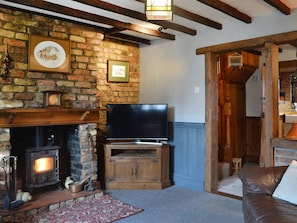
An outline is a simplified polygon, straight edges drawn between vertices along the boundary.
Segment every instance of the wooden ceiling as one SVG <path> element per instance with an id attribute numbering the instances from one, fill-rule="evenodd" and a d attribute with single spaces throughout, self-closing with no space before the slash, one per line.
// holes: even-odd
<path id="1" fill-rule="evenodd" d="M 185 2 L 181 1 L 183 6 L 176 5 L 174 0 L 173 13 L 178 19 L 171 21 L 147 21 L 146 17 L 143 11 L 145 0 L 122 0 L 118 1 L 84 0 L 76 0 L 72 1 L 68 0 L 49 0 L 45 1 L 41 0 L 11 0 L 7 1 L 3 0 L 0 3 L 1 6 L 41 14 L 82 24 L 95 27 L 99 30 L 104 33 L 106 37 L 119 39 L 140 44 L 151 44 L 152 40 L 156 39 L 175 40 L 177 36 L 173 33 L 180 33 L 193 36 L 197 36 L 197 27 L 192 23 L 196 23 L 207 27 L 211 29 L 222 30 L 223 26 L 219 17 L 214 17 L 210 13 L 207 17 L 195 9 L 202 5 L 212 11 L 242 22 L 246 24 L 251 24 L 253 19 L 248 10 L 244 10 L 231 5 L 234 2 L 238 2 L 238 0 L 187 0 L 193 6 L 197 5 L 193 10 L 189 10 Z M 262 6 L 278 12 L 285 16 L 290 15 L 293 8 L 297 7 L 297 3 L 291 3 L 296 0 L 252 0 Z M 99 11 L 96 14 L 89 10 L 83 10 L 83 8 L 88 9 L 88 6 Z M 124 7 L 122 2 L 129 2 L 130 7 Z M 151 29 L 148 24 L 153 25 Z M 142 6 L 142 10 L 139 10 L 140 6 Z M 253 6 L 250 11 L 252 13 Z"/>

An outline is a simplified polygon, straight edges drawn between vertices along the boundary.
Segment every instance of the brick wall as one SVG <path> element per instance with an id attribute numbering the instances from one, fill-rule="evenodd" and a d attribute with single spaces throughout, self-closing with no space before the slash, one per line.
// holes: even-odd
<path id="1" fill-rule="evenodd" d="M 104 35 L 94 28 L 60 20 L 24 12 L 0 8 L 0 71 L 2 70 L 4 57 L 7 49 L 11 62 L 9 68 L 8 77 L 5 81 L 0 77 L 0 109 L 9 108 L 38 108 L 43 106 L 43 91 L 52 90 L 63 90 L 62 103 L 64 107 L 82 107 L 86 108 L 92 105 L 99 100 L 99 106 L 104 108 L 107 103 L 139 103 L 139 45 L 105 38 Z M 71 61 L 71 73 L 45 72 L 28 71 L 28 64 L 29 38 L 30 34 L 45 36 L 64 39 L 70 41 L 71 49 L 70 53 Z M 130 77 L 128 83 L 111 83 L 107 81 L 107 66 L 108 60 L 120 60 L 129 62 Z M 0 149 L 5 156 L 10 148 L 10 138 L 9 129 L 0 129 Z M 104 131 L 106 118 L 105 111 L 100 111 L 100 129 Z"/>
<path id="2" fill-rule="evenodd" d="M 2 69 L 6 48 L 11 59 L 8 76 L 6 80 L 0 79 L 0 108 L 43 107 L 43 91 L 50 90 L 61 90 L 64 92 L 62 98 L 64 107 L 88 107 L 99 98 L 99 106 L 104 107 L 108 102 L 117 103 L 137 103 L 139 100 L 139 49 L 138 45 L 116 40 L 104 39 L 104 35 L 98 32 L 92 27 L 78 25 L 73 23 L 23 12 L 6 9 L 0 9 L 0 68 Z M 39 72 L 28 71 L 28 60 L 29 34 L 34 34 L 71 40 L 71 73 Z M 118 60 L 129 61 L 130 67 L 130 78 L 128 83 L 111 83 L 107 82 L 107 63 L 109 59 L 114 60 Z M 104 113 L 101 120 L 104 124 Z"/>

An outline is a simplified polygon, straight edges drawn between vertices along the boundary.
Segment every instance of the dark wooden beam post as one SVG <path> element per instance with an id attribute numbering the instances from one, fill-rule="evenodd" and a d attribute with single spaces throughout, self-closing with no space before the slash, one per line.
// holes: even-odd
<path id="1" fill-rule="evenodd" d="M 266 78 L 263 80 L 264 84 L 264 89 L 261 89 L 266 93 L 262 96 L 264 97 L 263 103 L 266 103 L 263 107 L 263 113 L 262 117 L 263 119 L 262 126 L 264 131 L 262 131 L 261 143 L 260 166 L 273 166 L 273 154 L 272 139 L 278 136 L 278 119 L 279 115 L 278 108 L 278 79 L 279 75 L 278 56 L 278 46 L 270 42 L 265 44 L 265 49 L 264 53 L 265 59 L 265 73 L 262 75 Z"/>
<path id="2" fill-rule="evenodd" d="M 217 55 L 213 53 L 207 52 L 205 55 L 205 83 L 206 87 L 205 96 L 205 108 L 206 106 L 205 115 L 205 179 L 204 190 L 210 192 L 217 190 L 218 174 L 218 131 L 218 94 L 217 71 Z"/>
<path id="3" fill-rule="evenodd" d="M 267 51 L 264 60 L 270 60 L 265 62 L 269 70 L 265 71 L 265 76 L 267 75 L 271 76 L 271 82 L 265 82 L 264 90 L 271 88 L 275 89 L 268 97 L 269 103 L 266 98 L 262 98 L 266 105 L 273 102 L 274 102 L 263 111 L 267 113 L 271 112 L 271 120 L 264 114 L 265 118 L 263 126 L 267 125 L 267 129 L 263 129 L 265 134 L 261 135 L 261 143 L 260 166 L 270 166 L 273 164 L 272 157 L 273 145 L 277 145 L 276 138 L 272 138 L 272 132 L 277 133 L 278 124 L 276 125 L 277 120 L 272 120 L 272 116 L 278 118 L 278 95 L 274 96 L 273 94 L 278 94 L 278 75 L 279 71 L 278 64 L 278 44 L 283 44 L 296 41 L 297 37 L 297 31 L 290 32 L 261 37 L 233 42 L 211 46 L 196 49 L 196 55 L 205 54 L 206 81 L 206 99 L 205 110 L 206 114 L 205 127 L 206 136 L 205 137 L 206 141 L 205 146 L 206 153 L 205 154 L 206 158 L 205 165 L 205 191 L 209 191 L 217 187 L 218 149 L 218 142 L 217 123 L 218 119 L 217 114 L 218 110 L 217 97 L 217 87 L 213 84 L 216 84 L 216 76 L 211 76 L 211 72 L 215 73 L 217 62 L 215 58 L 215 54 L 234 51 L 253 49 L 266 46 L 266 50 L 269 49 L 269 55 Z M 270 111 L 268 110 L 273 108 L 277 110 Z M 275 82 L 272 86 L 272 78 Z M 275 129 L 271 130 L 273 125 Z M 210 94 L 213 98 L 209 98 Z M 272 41 L 275 44 L 271 44 Z"/>

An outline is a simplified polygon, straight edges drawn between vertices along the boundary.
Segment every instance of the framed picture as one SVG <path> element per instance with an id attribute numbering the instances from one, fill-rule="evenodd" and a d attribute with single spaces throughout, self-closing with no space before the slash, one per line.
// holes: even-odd
<path id="1" fill-rule="evenodd" d="M 109 60 L 108 63 L 108 82 L 129 82 L 129 62 L 127 61 L 117 61 Z"/>
<path id="2" fill-rule="evenodd" d="M 38 71 L 57 72 L 70 73 L 70 41 L 68 40 L 54 38 L 34 35 L 30 35 L 29 46 L 29 55 L 28 62 L 29 60 L 28 69 L 32 71 Z"/>
<path id="3" fill-rule="evenodd" d="M 241 54 L 237 53 L 234 53 L 228 56 L 228 67 L 242 67 L 243 65 L 243 58 Z"/>

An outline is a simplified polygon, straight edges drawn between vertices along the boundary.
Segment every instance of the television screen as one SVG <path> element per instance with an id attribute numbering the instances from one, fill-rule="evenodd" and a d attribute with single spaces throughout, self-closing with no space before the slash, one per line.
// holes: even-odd
<path id="1" fill-rule="evenodd" d="M 157 141 L 162 140 L 168 140 L 168 104 L 107 104 L 107 127 L 106 136 L 107 140 L 134 140 L 138 141 L 145 140 L 153 140 Z"/>

